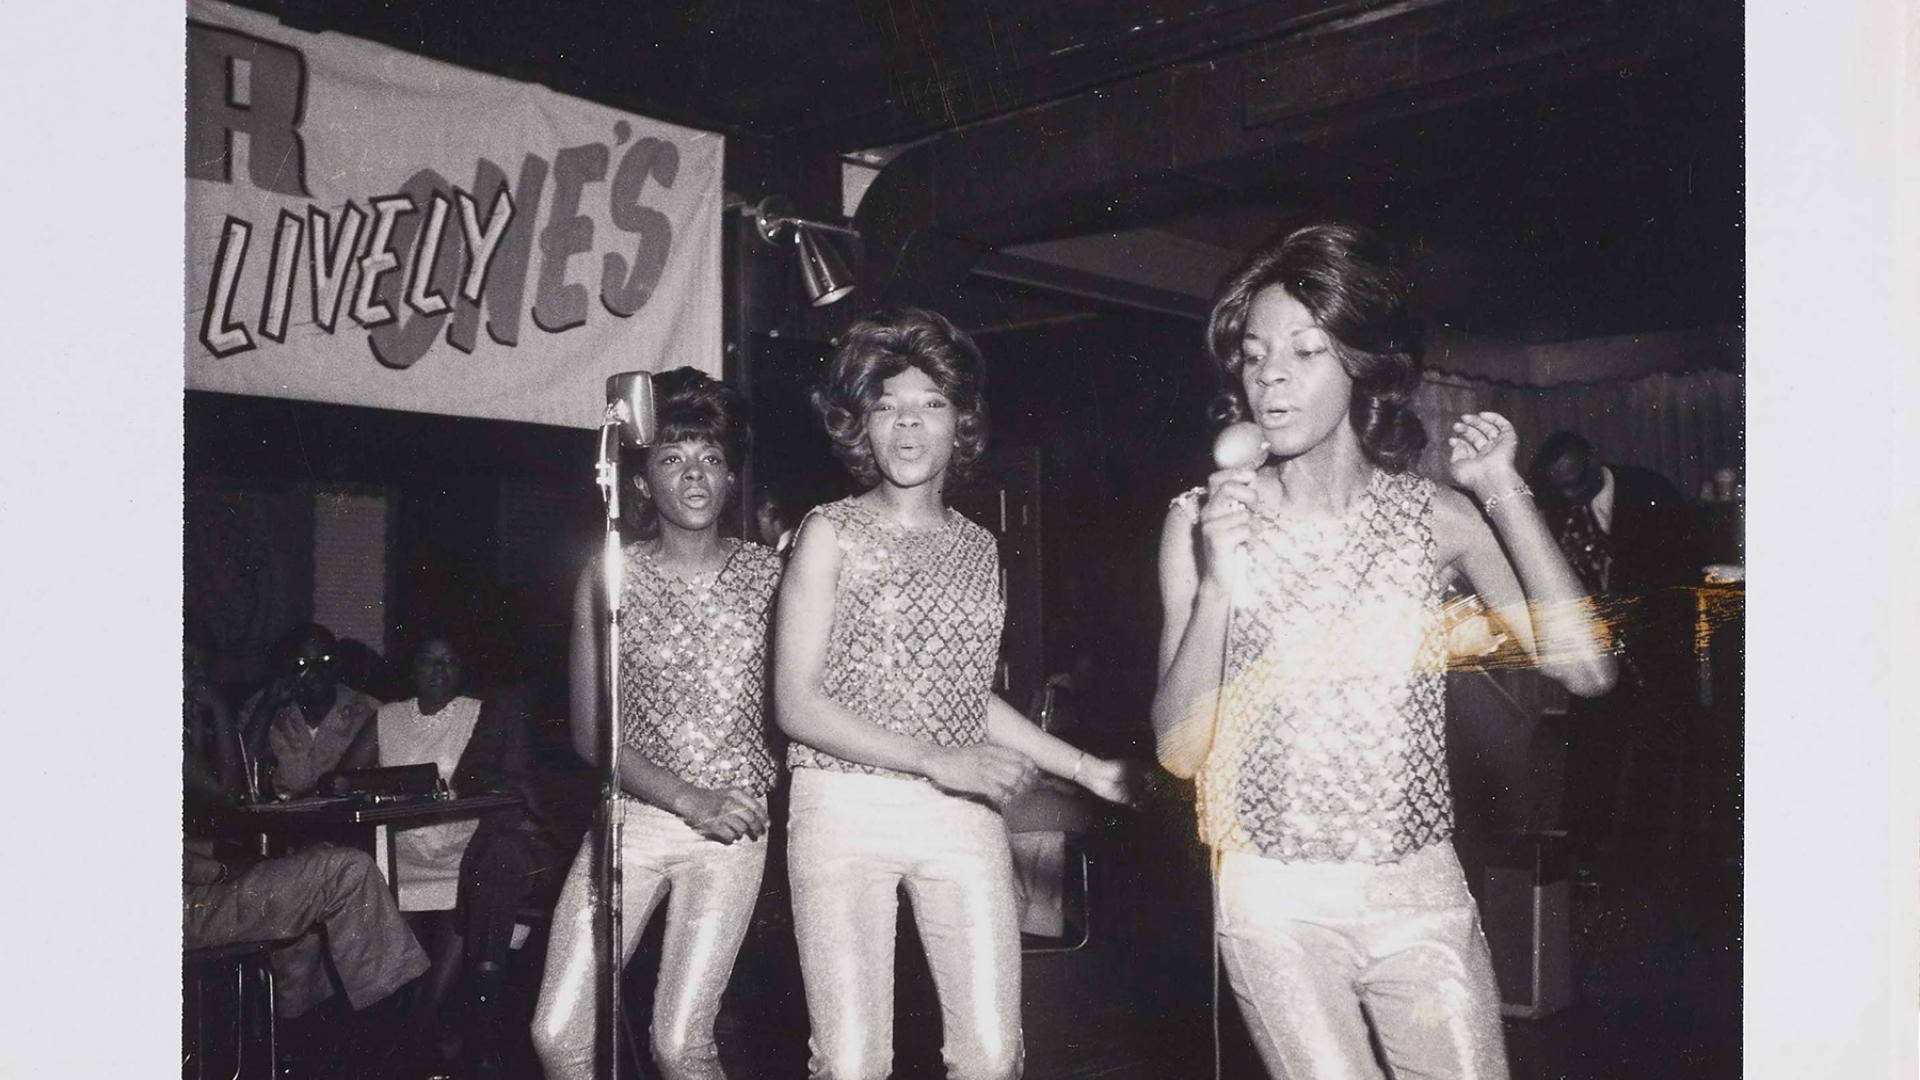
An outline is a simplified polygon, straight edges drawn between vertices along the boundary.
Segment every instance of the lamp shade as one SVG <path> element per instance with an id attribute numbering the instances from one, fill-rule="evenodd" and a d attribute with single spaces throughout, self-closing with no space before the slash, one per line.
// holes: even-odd
<path id="1" fill-rule="evenodd" d="M 819 307 L 834 303 L 852 292 L 855 287 L 855 281 L 832 244 L 805 225 L 796 222 L 792 225 L 804 287 L 812 306 Z"/>

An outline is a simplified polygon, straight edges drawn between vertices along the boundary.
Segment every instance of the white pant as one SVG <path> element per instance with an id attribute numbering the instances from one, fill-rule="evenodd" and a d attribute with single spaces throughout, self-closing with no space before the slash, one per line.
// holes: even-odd
<path id="1" fill-rule="evenodd" d="M 1268 1072 L 1285 1080 L 1378 1080 L 1382 1077 L 1368 1040 L 1369 1019 L 1396 1080 L 1506 1080 L 1508 1075 L 1496 984 L 1474 901 L 1449 841 L 1426 847 L 1393 865 L 1288 863 L 1233 851 L 1221 859 L 1217 890 L 1217 938 L 1237 998 Z"/>
<path id="2" fill-rule="evenodd" d="M 1020 1012 L 1020 955 L 1011 857 L 1005 823 L 994 809 L 941 792 L 923 781 L 802 768 L 793 771 L 789 842 L 790 876 L 798 947 L 812 1028 L 810 1074 L 832 1080 L 879 1080 L 892 1072 L 893 979 L 898 887 L 905 884 L 937 990 L 943 1018 L 943 1057 L 951 1079 L 1010 1080 L 1020 1075 L 1023 1058 Z"/>
<path id="3" fill-rule="evenodd" d="M 712 1035 L 715 1017 L 758 896 L 767 847 L 765 839 L 724 844 L 703 837 L 674 815 L 649 805 L 622 800 L 622 956 L 630 957 L 658 901 L 671 890 L 651 1030 L 651 1050 L 663 1076 L 671 1080 L 719 1080 L 723 1077 Z M 599 974 L 598 941 L 592 895 L 599 833 L 590 829 L 575 860 L 554 911 L 545 971 L 533 1025 L 533 1041 L 549 1080 L 594 1078 Z"/>

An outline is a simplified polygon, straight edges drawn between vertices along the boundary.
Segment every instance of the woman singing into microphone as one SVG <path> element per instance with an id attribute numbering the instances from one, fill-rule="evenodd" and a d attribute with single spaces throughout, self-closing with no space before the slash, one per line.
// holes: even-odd
<path id="1" fill-rule="evenodd" d="M 1177 776 L 1197 777 L 1201 837 L 1216 854 L 1216 936 L 1231 982 L 1268 1071 L 1283 1077 L 1379 1078 L 1368 1023 L 1395 1076 L 1504 1078 L 1506 1069 L 1496 990 L 1477 914 L 1451 845 L 1452 805 L 1445 765 L 1442 594 L 1458 578 L 1479 594 L 1520 648 L 1575 695 L 1604 693 L 1615 674 L 1581 592 L 1516 471 L 1514 429 L 1496 413 L 1467 414 L 1453 425 L 1447 473 L 1471 498 L 1410 472 L 1427 438 L 1407 403 L 1419 377 L 1419 335 L 1401 278 L 1376 237 L 1356 227 L 1322 224 L 1299 229 L 1259 248 L 1228 281 L 1210 313 L 1207 344 L 1230 384 L 1225 412 L 1258 425 L 1264 448 L 1249 467 L 1224 468 L 1172 503 L 1163 532 L 1160 569 L 1165 618 L 1153 718 L 1160 761 Z"/>
<path id="2" fill-rule="evenodd" d="M 905 883 L 941 1003 L 946 1067 L 951 1078 L 1011 1078 L 1022 1065 L 1018 934 L 1009 839 L 999 809 L 1042 768 L 1116 802 L 1124 798 L 1125 771 L 1044 733 L 991 692 L 1004 611 L 995 539 L 946 505 L 945 488 L 982 454 L 986 431 L 979 354 L 969 339 L 938 314 L 906 309 L 860 322 L 846 332 L 815 401 L 842 461 L 867 490 L 818 508 L 803 521 L 782 586 L 776 621 L 775 693 L 780 726 L 793 738 L 789 854 L 796 932 L 811 1024 L 811 1076 L 839 1080 L 871 1080 L 891 1073 L 896 889 Z"/>
<path id="3" fill-rule="evenodd" d="M 739 393 L 687 367 L 653 378 L 659 428 L 655 444 L 639 452 L 631 475 L 642 513 L 641 539 L 626 546 L 620 628 L 622 841 L 622 950 L 630 956 L 658 901 L 671 892 L 651 1029 L 651 1050 L 664 1078 L 722 1078 L 713 1037 L 715 1016 L 758 895 L 766 853 L 767 795 L 777 776 L 763 715 L 768 615 L 781 570 L 780 558 L 764 546 L 718 535 L 718 520 L 736 490 L 735 470 L 749 435 Z M 556 906 L 532 1037 L 548 1078 L 594 1078 L 597 949 L 592 894 L 595 836 L 584 840 Z M 583 572 L 576 590 L 570 678 L 574 747 L 589 761 L 597 760 L 602 653 L 596 628 L 604 625 L 597 561 Z"/>

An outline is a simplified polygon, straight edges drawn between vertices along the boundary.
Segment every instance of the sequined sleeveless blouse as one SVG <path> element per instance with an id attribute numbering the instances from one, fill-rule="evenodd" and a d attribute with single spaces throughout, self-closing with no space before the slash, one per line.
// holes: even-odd
<path id="1" fill-rule="evenodd" d="M 1244 851 L 1288 862 L 1390 863 L 1452 835 L 1452 805 L 1445 760 L 1444 641 L 1440 618 L 1442 588 L 1432 524 L 1434 485 L 1423 478 L 1376 471 L 1363 495 L 1337 520 L 1291 521 L 1263 508 L 1254 512 L 1248 582 L 1236 596 L 1227 641 L 1225 688 L 1214 744 L 1197 780 L 1201 838 L 1216 849 Z M 1174 500 L 1191 518 L 1197 515 L 1199 490 Z"/>
<path id="2" fill-rule="evenodd" d="M 772 788 L 777 772 L 764 715 L 769 611 L 783 567 L 779 558 L 770 548 L 729 538 L 726 562 L 711 580 L 689 581 L 660 566 L 638 543 L 625 548 L 620 659 L 623 744 L 689 783 L 709 788 L 738 787 L 759 795 Z"/>
<path id="3" fill-rule="evenodd" d="M 832 622 L 821 687 L 827 697 L 882 728 L 941 746 L 965 746 L 985 743 L 987 708 L 1006 608 L 1000 589 L 997 544 L 991 533 L 950 508 L 938 530 L 902 528 L 851 498 L 821 506 L 814 511 L 835 526 L 840 560 Z M 795 741 L 788 749 L 789 766 L 892 776 L 909 775 L 845 760 Z"/>

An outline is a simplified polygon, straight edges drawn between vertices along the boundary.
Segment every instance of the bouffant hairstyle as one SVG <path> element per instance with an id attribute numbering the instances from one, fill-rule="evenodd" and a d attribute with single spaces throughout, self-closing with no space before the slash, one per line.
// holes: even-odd
<path id="1" fill-rule="evenodd" d="M 1409 404 L 1421 373 L 1421 327 L 1408 306 L 1408 285 L 1382 240 L 1368 229 L 1350 224 L 1324 223 L 1297 228 L 1259 246 L 1227 280 L 1212 307 L 1206 330 L 1209 352 L 1225 376 L 1226 388 L 1213 407 L 1214 417 L 1224 423 L 1249 416 L 1240 372 L 1244 363 L 1243 341 L 1250 308 L 1261 291 L 1278 286 L 1300 303 L 1334 340 L 1334 350 L 1354 384 L 1349 420 L 1369 461 L 1389 472 L 1405 472 L 1417 461 L 1428 436 Z"/>
<path id="2" fill-rule="evenodd" d="M 651 376 L 656 422 L 654 445 L 661 445 L 687 441 L 705 441 L 720 447 L 726 458 L 729 470 L 737 471 L 744 461 L 752 440 L 744 396 L 731 386 L 690 367 L 679 367 Z M 657 524 L 650 500 L 638 499 L 625 504 L 630 510 L 629 524 L 643 536 L 650 536 Z M 631 478 L 643 475 L 652 448 L 623 449 L 622 471 Z M 729 503 L 737 494 L 737 490 L 729 490 Z"/>
<path id="3" fill-rule="evenodd" d="M 971 338 L 938 313 L 915 308 L 901 308 L 865 318 L 848 329 L 833 353 L 825 381 L 812 392 L 812 400 L 840 461 L 859 484 L 870 487 L 880 481 L 865 431 L 867 413 L 880 398 L 886 380 L 912 367 L 922 371 L 948 400 L 957 414 L 955 448 L 947 470 L 951 479 L 964 480 L 985 450 L 989 425 L 983 395 L 984 363 Z"/>

